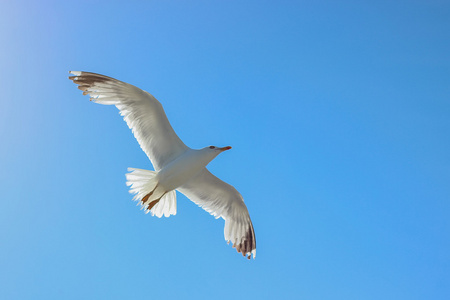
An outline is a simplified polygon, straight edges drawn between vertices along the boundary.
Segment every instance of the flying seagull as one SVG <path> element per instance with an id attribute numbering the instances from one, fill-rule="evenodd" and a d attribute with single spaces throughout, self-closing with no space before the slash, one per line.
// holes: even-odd
<path id="1" fill-rule="evenodd" d="M 94 73 L 77 71 L 69 71 L 74 75 L 69 77 L 85 95 L 90 94 L 90 100 L 96 103 L 107 105 L 115 105 L 132 131 L 140 146 L 152 163 L 155 171 L 132 168 L 127 169 L 130 173 L 126 174 L 127 184 L 130 188 L 130 193 L 135 194 L 133 200 L 138 201 L 146 212 L 158 217 L 176 215 L 176 189 L 216 218 L 222 217 L 225 221 L 224 235 L 227 242 L 231 241 L 233 246 L 244 256 L 248 258 L 256 256 L 256 241 L 253 226 L 246 206 L 240 193 L 232 186 L 219 179 L 206 169 L 206 165 L 222 152 L 231 149 L 231 146 L 224 147 L 208 146 L 201 149 L 192 149 L 186 146 L 177 135 L 170 124 L 160 102 L 149 93 L 134 86 L 110 77 Z"/>

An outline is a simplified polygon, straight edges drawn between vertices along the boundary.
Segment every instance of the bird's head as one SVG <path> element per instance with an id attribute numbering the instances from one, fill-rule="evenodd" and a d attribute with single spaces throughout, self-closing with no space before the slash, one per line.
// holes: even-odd
<path id="1" fill-rule="evenodd" d="M 231 146 L 221 147 L 211 146 L 209 146 L 202 149 L 200 150 L 207 156 L 211 158 L 211 160 L 221 153 L 232 148 Z"/>
<path id="2" fill-rule="evenodd" d="M 204 148 L 209 150 L 207 151 L 211 151 L 211 152 L 219 154 L 220 153 L 224 151 L 229 150 L 233 147 L 230 146 L 222 147 L 211 146 L 206 147 Z"/>
<path id="3" fill-rule="evenodd" d="M 202 156 L 206 163 L 207 164 L 211 161 L 221 153 L 232 148 L 231 146 L 221 147 L 212 146 L 208 146 L 201 149 L 200 148 L 199 154 L 200 152 Z"/>

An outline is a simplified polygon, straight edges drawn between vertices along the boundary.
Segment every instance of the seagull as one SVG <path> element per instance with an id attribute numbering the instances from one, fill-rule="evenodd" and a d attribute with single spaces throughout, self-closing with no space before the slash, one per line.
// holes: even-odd
<path id="1" fill-rule="evenodd" d="M 222 147 L 210 146 L 200 149 L 192 149 L 185 145 L 177 135 L 169 122 L 161 103 L 149 93 L 135 86 L 104 75 L 81 71 L 69 71 L 74 76 L 68 76 L 85 95 L 89 95 L 91 101 L 105 105 L 115 105 L 132 131 L 140 146 L 152 163 L 155 171 L 133 168 L 129 168 L 126 177 L 131 194 L 145 212 L 158 217 L 176 215 L 176 191 L 178 191 L 216 218 L 222 217 L 225 221 L 224 235 L 226 242 L 231 243 L 246 258 L 256 257 L 256 240 L 254 230 L 248 210 L 240 193 L 231 185 L 214 176 L 206 167 L 209 163 L 221 153 L 230 149 L 230 146 Z"/>

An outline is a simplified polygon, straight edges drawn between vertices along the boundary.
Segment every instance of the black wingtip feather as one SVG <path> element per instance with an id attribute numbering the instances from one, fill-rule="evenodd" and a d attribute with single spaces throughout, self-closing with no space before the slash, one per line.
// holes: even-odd
<path id="1" fill-rule="evenodd" d="M 236 248 L 237 252 L 242 254 L 245 258 L 247 253 L 249 254 L 246 258 L 250 259 L 252 255 L 252 251 L 256 249 L 256 240 L 253 227 L 250 223 L 250 225 L 245 236 L 239 244 L 237 243 L 233 244 L 233 248 Z"/>

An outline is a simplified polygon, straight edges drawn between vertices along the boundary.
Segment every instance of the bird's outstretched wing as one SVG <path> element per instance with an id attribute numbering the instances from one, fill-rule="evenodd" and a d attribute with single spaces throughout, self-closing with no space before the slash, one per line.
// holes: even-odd
<path id="1" fill-rule="evenodd" d="M 205 168 L 195 177 L 177 189 L 192 201 L 217 218 L 222 217 L 225 221 L 224 235 L 227 242 L 231 241 L 234 247 L 245 256 L 248 255 L 248 258 L 256 256 L 256 239 L 252 223 L 246 206 L 240 193 L 235 188 L 216 177 Z"/>
<path id="2" fill-rule="evenodd" d="M 147 155 L 151 161 L 156 171 L 160 170 L 162 167 L 184 152 L 188 148 L 180 139 L 176 134 L 169 122 L 162 106 L 160 102 L 149 93 L 129 84 L 110 77 L 94 73 L 77 71 L 69 72 L 74 75 L 69 77 L 73 82 L 79 85 L 78 88 L 83 91 L 84 95 L 89 94 L 91 100 L 99 104 L 114 105 L 118 108 L 125 121 L 134 134 L 142 149 Z"/>

